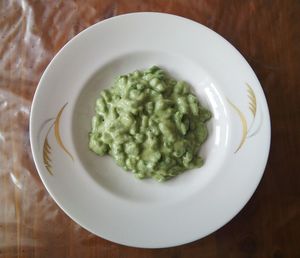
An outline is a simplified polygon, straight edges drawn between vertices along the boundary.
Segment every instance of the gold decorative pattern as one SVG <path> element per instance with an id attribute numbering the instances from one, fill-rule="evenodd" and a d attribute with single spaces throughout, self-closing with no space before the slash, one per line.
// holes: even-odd
<path id="1" fill-rule="evenodd" d="M 249 108 L 251 112 L 252 113 L 254 118 L 255 118 L 256 114 L 257 106 L 255 93 L 254 92 L 250 85 L 247 83 L 246 82 L 248 95 L 249 101 Z"/>
<path id="2" fill-rule="evenodd" d="M 65 108 L 68 103 L 66 103 L 59 111 L 54 120 L 54 121 L 49 128 L 46 134 L 43 145 L 43 160 L 45 168 L 46 168 L 50 175 L 53 175 L 52 169 L 51 158 L 51 149 L 52 151 L 48 138 L 52 128 L 54 127 L 54 135 L 56 140 L 58 144 L 65 153 L 74 161 L 74 159 L 70 152 L 68 151 L 63 142 L 60 132 L 59 128 L 60 126 L 60 120 L 63 112 Z M 45 124 L 54 119 L 48 119 L 43 123 L 41 128 L 43 128 Z"/>
<path id="3" fill-rule="evenodd" d="M 48 140 L 48 136 L 52 127 L 53 127 L 53 123 L 49 129 L 48 129 L 43 146 L 43 159 L 45 167 L 50 174 L 53 175 L 52 170 L 51 164 L 51 160 L 50 156 L 51 154 L 51 146 L 49 144 Z"/>
<path id="4" fill-rule="evenodd" d="M 229 99 L 227 99 L 229 103 L 237 113 L 241 121 L 242 125 L 242 137 L 239 145 L 235 151 L 234 152 L 234 153 L 238 152 L 240 148 L 241 148 L 244 143 L 245 142 L 248 130 L 247 127 L 247 123 L 246 119 L 244 115 L 237 106 L 232 103 Z"/>
<path id="5" fill-rule="evenodd" d="M 44 129 L 47 124 L 55 119 L 54 117 L 52 118 L 50 118 L 44 121 L 40 127 L 38 131 L 38 139 L 41 139 L 41 136 Z"/>
<path id="6" fill-rule="evenodd" d="M 70 153 L 66 148 L 63 143 L 62 140 L 59 130 L 60 119 L 63 111 L 67 104 L 67 102 L 61 109 L 56 117 L 54 124 L 54 127 L 55 137 L 57 141 L 60 146 L 65 152 L 66 153 L 69 155 L 72 160 L 74 160 L 73 156 Z"/>
<path id="7" fill-rule="evenodd" d="M 246 82 L 247 90 L 247 95 L 249 100 L 248 107 L 250 111 L 253 116 L 253 119 L 251 123 L 251 125 L 248 129 L 247 121 L 244 114 L 241 111 L 235 104 L 228 99 L 227 100 L 228 102 L 234 110 L 235 110 L 239 117 L 242 125 L 242 137 L 238 146 L 234 153 L 237 153 L 241 148 L 245 142 L 247 136 L 250 137 L 248 134 L 249 134 L 249 131 L 253 124 L 256 117 L 257 109 L 257 102 L 255 94 L 251 86 L 247 83 Z M 259 127 L 256 132 L 250 135 L 253 136 L 259 130 L 260 126 Z"/>

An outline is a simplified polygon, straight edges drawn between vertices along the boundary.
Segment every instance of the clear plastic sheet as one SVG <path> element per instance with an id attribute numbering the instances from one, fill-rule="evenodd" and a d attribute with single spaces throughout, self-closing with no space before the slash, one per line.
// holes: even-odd
<path id="1" fill-rule="evenodd" d="M 85 250 L 84 246 L 89 246 L 97 237 L 83 229 L 63 213 L 48 194 L 39 177 L 33 162 L 30 146 L 29 133 L 29 119 L 31 102 L 37 85 L 42 73 L 55 54 L 65 43 L 82 30 L 100 20 L 114 15 L 115 5 L 108 1 L 96 1 L 86 4 L 73 1 L 5 1 L 0 1 L 0 94 L 0 257 L 74 257 L 75 253 L 79 257 L 84 257 Z M 107 249 L 113 252 L 112 243 L 104 240 L 98 240 L 97 245 L 101 244 L 103 252 Z M 70 245 L 74 248 L 64 248 Z M 96 9 L 102 10 L 100 14 Z"/>

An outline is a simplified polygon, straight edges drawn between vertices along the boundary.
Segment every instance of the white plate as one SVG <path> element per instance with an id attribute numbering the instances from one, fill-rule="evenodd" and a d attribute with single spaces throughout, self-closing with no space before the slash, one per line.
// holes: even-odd
<path id="1" fill-rule="evenodd" d="M 35 162 L 43 183 L 57 204 L 76 222 L 93 233 L 106 239 L 129 246 L 154 248 L 174 246 L 190 242 L 206 236 L 221 227 L 235 216 L 247 202 L 255 190 L 262 176 L 268 156 L 270 143 L 270 119 L 265 97 L 258 80 L 251 68 L 238 51 L 223 38 L 211 30 L 195 22 L 181 17 L 159 13 L 134 13 L 119 16 L 97 23 L 79 34 L 63 47 L 48 66 L 41 79 L 34 97 L 30 120 L 31 145 Z M 167 70 L 173 77 L 185 80 L 191 84 L 203 104 L 213 112 L 213 117 L 209 123 L 210 136 L 201 151 L 206 163 L 202 168 L 189 171 L 165 183 L 159 183 L 153 180 L 139 180 L 115 165 L 110 157 L 99 157 L 88 150 L 88 134 L 97 96 L 103 88 L 111 86 L 114 78 L 121 74 L 148 67 L 158 65 Z"/>

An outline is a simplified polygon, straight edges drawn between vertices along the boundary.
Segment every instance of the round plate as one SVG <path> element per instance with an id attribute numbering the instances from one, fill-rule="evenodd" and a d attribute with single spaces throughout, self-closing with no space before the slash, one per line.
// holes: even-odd
<path id="1" fill-rule="evenodd" d="M 174 246 L 190 242 L 206 236 L 221 227 L 235 216 L 247 202 L 255 190 L 262 176 L 268 156 L 270 143 L 270 122 L 267 104 L 260 84 L 251 68 L 238 51 L 223 38 L 208 28 L 190 20 L 173 15 L 158 13 L 133 13 L 115 17 L 98 23 L 82 32 L 65 45 L 48 66 L 41 79 L 34 97 L 30 120 L 30 130 L 31 144 L 35 163 L 43 183 L 57 204 L 74 220 L 83 227 L 97 235 L 109 240 L 129 246 L 154 248 Z M 208 122 L 209 136 L 200 153 L 205 159 L 204 167 L 186 172 L 167 182 L 159 183 L 151 179 L 138 180 L 130 173 L 124 171 L 114 163 L 111 157 L 100 157 L 88 150 L 88 136 L 91 126 L 91 118 L 94 113 L 95 101 L 101 90 L 111 86 L 115 77 L 134 70 L 147 68 L 153 65 L 157 65 L 168 71 L 173 78 L 185 80 L 192 85 L 202 104 L 212 111 L 214 117 Z"/>

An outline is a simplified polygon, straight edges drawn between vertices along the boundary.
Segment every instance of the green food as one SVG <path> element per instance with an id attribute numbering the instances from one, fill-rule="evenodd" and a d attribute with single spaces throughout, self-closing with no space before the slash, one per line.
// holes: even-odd
<path id="1" fill-rule="evenodd" d="M 92 129 L 89 135 L 89 147 L 92 151 L 101 156 L 109 154 L 113 157 L 117 164 L 141 179 L 151 177 L 159 181 L 165 181 L 189 169 L 202 166 L 204 161 L 198 154 L 200 147 L 209 135 L 205 122 L 211 118 L 211 113 L 201 105 L 196 97 L 190 90 L 188 84 L 182 81 L 177 81 L 168 76 L 160 67 L 154 66 L 144 71 L 136 71 L 127 75 L 122 75 L 117 79 L 112 88 L 103 90 L 96 102 L 96 114 L 92 120 Z"/>

